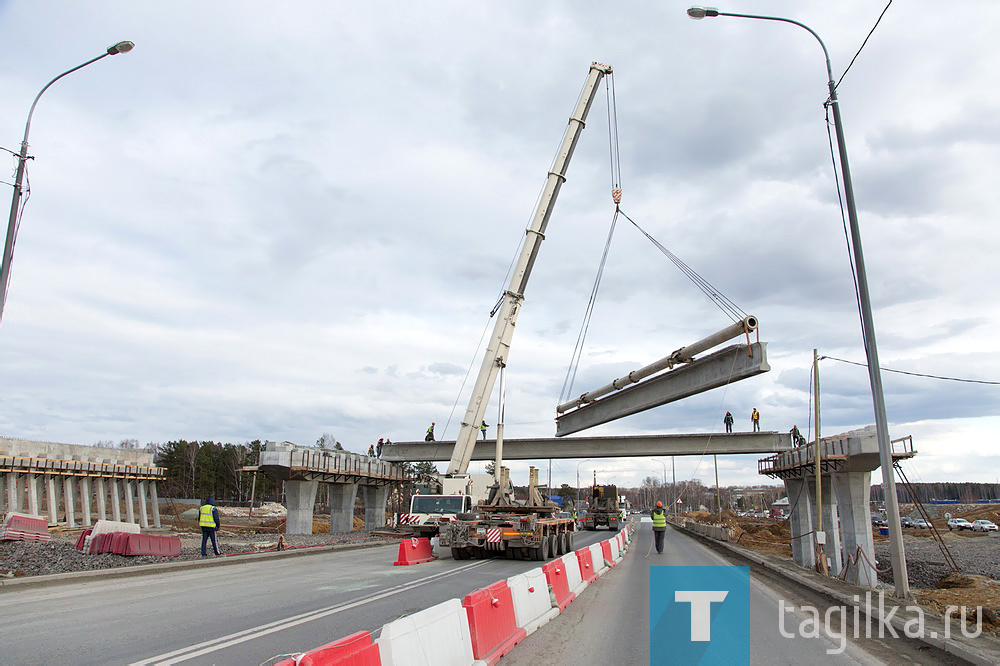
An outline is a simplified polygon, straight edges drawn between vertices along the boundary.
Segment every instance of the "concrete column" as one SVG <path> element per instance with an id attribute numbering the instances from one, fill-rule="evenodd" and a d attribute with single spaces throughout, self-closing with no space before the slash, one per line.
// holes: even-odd
<path id="1" fill-rule="evenodd" d="M 20 500 L 18 472 L 8 472 L 6 476 L 7 480 L 7 511 L 20 512 Z"/>
<path id="2" fill-rule="evenodd" d="M 98 520 L 107 520 L 107 488 L 106 479 L 100 476 L 96 481 L 97 508 Z"/>
<path id="3" fill-rule="evenodd" d="M 838 511 L 839 500 L 830 475 L 823 475 L 822 480 L 822 506 L 823 530 L 826 535 L 825 554 L 830 562 L 830 574 L 837 575 L 842 571 L 842 550 Z"/>
<path id="4" fill-rule="evenodd" d="M 137 485 L 138 485 L 139 522 L 141 528 L 148 529 L 149 525 L 147 508 L 147 504 L 146 481 L 140 480 Z"/>
<path id="5" fill-rule="evenodd" d="M 358 483 L 329 483 L 328 487 L 330 514 L 330 533 L 349 532 L 353 530 L 353 523 L 354 507 L 356 502 L 358 487 Z"/>
<path id="6" fill-rule="evenodd" d="M 811 569 L 815 567 L 815 559 L 813 515 L 812 499 L 808 486 L 813 485 L 801 478 L 784 480 L 789 499 L 790 513 L 789 523 L 791 532 L 791 542 L 793 554 L 793 559 L 798 565 Z"/>
<path id="7" fill-rule="evenodd" d="M 53 524 L 58 523 L 58 516 L 57 489 L 54 475 L 46 475 L 45 479 L 46 487 L 46 494 L 48 509 L 49 522 Z"/>
<path id="8" fill-rule="evenodd" d="M 26 477 L 27 501 L 29 514 L 40 515 L 39 499 L 38 494 L 38 478 L 36 474 L 28 473 Z"/>
<path id="9" fill-rule="evenodd" d="M 385 518 L 388 489 L 386 486 L 365 486 L 365 529 L 368 531 L 385 528 Z"/>
<path id="10" fill-rule="evenodd" d="M 149 482 L 150 500 L 152 508 L 154 527 L 159 528 L 161 527 L 161 520 L 159 508 L 156 481 L 154 480 Z"/>
<path id="11" fill-rule="evenodd" d="M 91 486 L 89 477 L 81 477 L 79 481 L 80 494 L 81 498 L 82 521 L 82 525 L 87 526 L 92 525 L 91 498 Z"/>
<path id="12" fill-rule="evenodd" d="M 65 502 L 66 521 L 68 528 L 75 528 L 76 526 L 74 503 L 74 483 L 75 477 L 67 476 L 63 480 L 63 494 Z"/>
<path id="13" fill-rule="evenodd" d="M 843 566 L 848 568 L 846 580 L 866 587 L 875 587 L 877 582 L 876 573 L 872 565 L 875 561 L 869 505 L 871 472 L 839 472 L 833 474 L 832 482 L 839 501 L 840 523 L 841 536 L 843 543 Z M 899 527 L 890 525 L 888 529 L 900 529 Z M 865 554 L 859 556 L 859 549 Z"/>
<path id="14" fill-rule="evenodd" d="M 112 519 L 117 522 L 121 522 L 121 496 L 118 479 L 113 478 L 110 482 L 111 492 L 111 496 L 110 498 L 112 510 Z"/>
<path id="15" fill-rule="evenodd" d="M 284 486 L 287 507 L 286 534 L 312 534 L 313 509 L 315 501 L 316 492 L 318 488 L 318 481 L 285 481 Z"/>
<path id="16" fill-rule="evenodd" d="M 124 483 L 125 495 L 126 517 L 128 523 L 135 523 L 134 496 L 134 482 L 126 480 Z"/>

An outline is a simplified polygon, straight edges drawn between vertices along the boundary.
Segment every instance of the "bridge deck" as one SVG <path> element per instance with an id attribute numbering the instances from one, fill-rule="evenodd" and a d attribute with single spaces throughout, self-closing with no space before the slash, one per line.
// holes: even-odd
<path id="1" fill-rule="evenodd" d="M 783 452 L 792 449 L 791 437 L 788 433 L 768 432 L 713 434 L 677 434 L 517 439 L 505 439 L 503 443 L 503 456 L 505 460 L 527 460 L 553 458 L 583 458 L 726 454 L 750 454 Z M 450 461 L 455 441 L 434 442 L 396 442 L 384 449 L 382 459 L 391 462 Z M 495 440 L 479 440 L 473 452 L 472 460 L 487 461 L 495 459 Z"/>

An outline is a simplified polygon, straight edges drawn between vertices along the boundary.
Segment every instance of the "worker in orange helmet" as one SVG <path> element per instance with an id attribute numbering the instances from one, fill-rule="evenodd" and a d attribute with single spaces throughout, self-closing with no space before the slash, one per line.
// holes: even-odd
<path id="1" fill-rule="evenodd" d="M 435 422 L 432 422 L 428 428 L 425 437 L 425 441 L 430 442 L 435 441 L 434 430 Z"/>
<path id="2" fill-rule="evenodd" d="M 662 501 L 656 501 L 656 508 L 652 511 L 653 531 L 656 549 L 658 554 L 662 554 L 663 550 L 664 540 L 666 528 L 666 513 L 663 507 Z"/>

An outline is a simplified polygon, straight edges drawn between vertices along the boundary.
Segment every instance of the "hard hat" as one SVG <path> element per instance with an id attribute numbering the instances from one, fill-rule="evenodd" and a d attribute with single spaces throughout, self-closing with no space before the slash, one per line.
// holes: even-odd
<path id="1" fill-rule="evenodd" d="M 656 506 L 658 508 L 662 508 L 663 504 L 662 505 L 662 501 L 657 501 Z"/>

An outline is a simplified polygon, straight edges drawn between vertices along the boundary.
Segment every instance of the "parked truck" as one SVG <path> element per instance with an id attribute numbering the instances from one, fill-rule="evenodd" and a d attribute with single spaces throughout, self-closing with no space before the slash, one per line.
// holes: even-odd
<path id="1" fill-rule="evenodd" d="M 429 537 L 438 535 L 441 524 L 455 520 L 458 515 L 471 513 L 478 504 L 488 498 L 489 487 L 494 478 L 487 474 L 471 474 L 449 477 L 437 476 L 433 479 L 437 493 L 419 493 L 412 496 L 408 513 L 399 516 L 399 526 L 408 529 L 415 537 Z"/>
<path id="2" fill-rule="evenodd" d="M 458 515 L 440 526 L 440 547 L 450 547 L 453 557 L 460 560 L 501 552 L 510 559 L 544 560 L 572 551 L 576 522 L 571 518 L 557 517 L 560 507 L 544 499 L 538 489 L 538 469 L 530 467 L 527 497 L 517 501 L 512 495 L 508 469 L 502 465 L 504 385 L 504 373 L 517 318 L 522 308 L 526 285 L 534 264 L 569 163 L 602 79 L 613 71 L 610 67 L 596 62 L 591 65 L 586 81 L 557 152 L 524 239 L 508 288 L 504 291 L 495 313 L 496 319 L 448 467 L 447 475 L 461 475 L 467 472 L 492 390 L 498 378 L 500 403 L 496 429 L 495 483 L 490 489 L 490 496 L 470 513 Z"/>
<path id="3" fill-rule="evenodd" d="M 591 489 L 591 494 L 588 500 L 587 514 L 579 521 L 584 529 L 592 531 L 601 526 L 607 526 L 609 530 L 618 531 L 621 527 L 624 520 L 620 505 L 621 503 L 616 485 L 599 485 L 595 483 Z"/>

